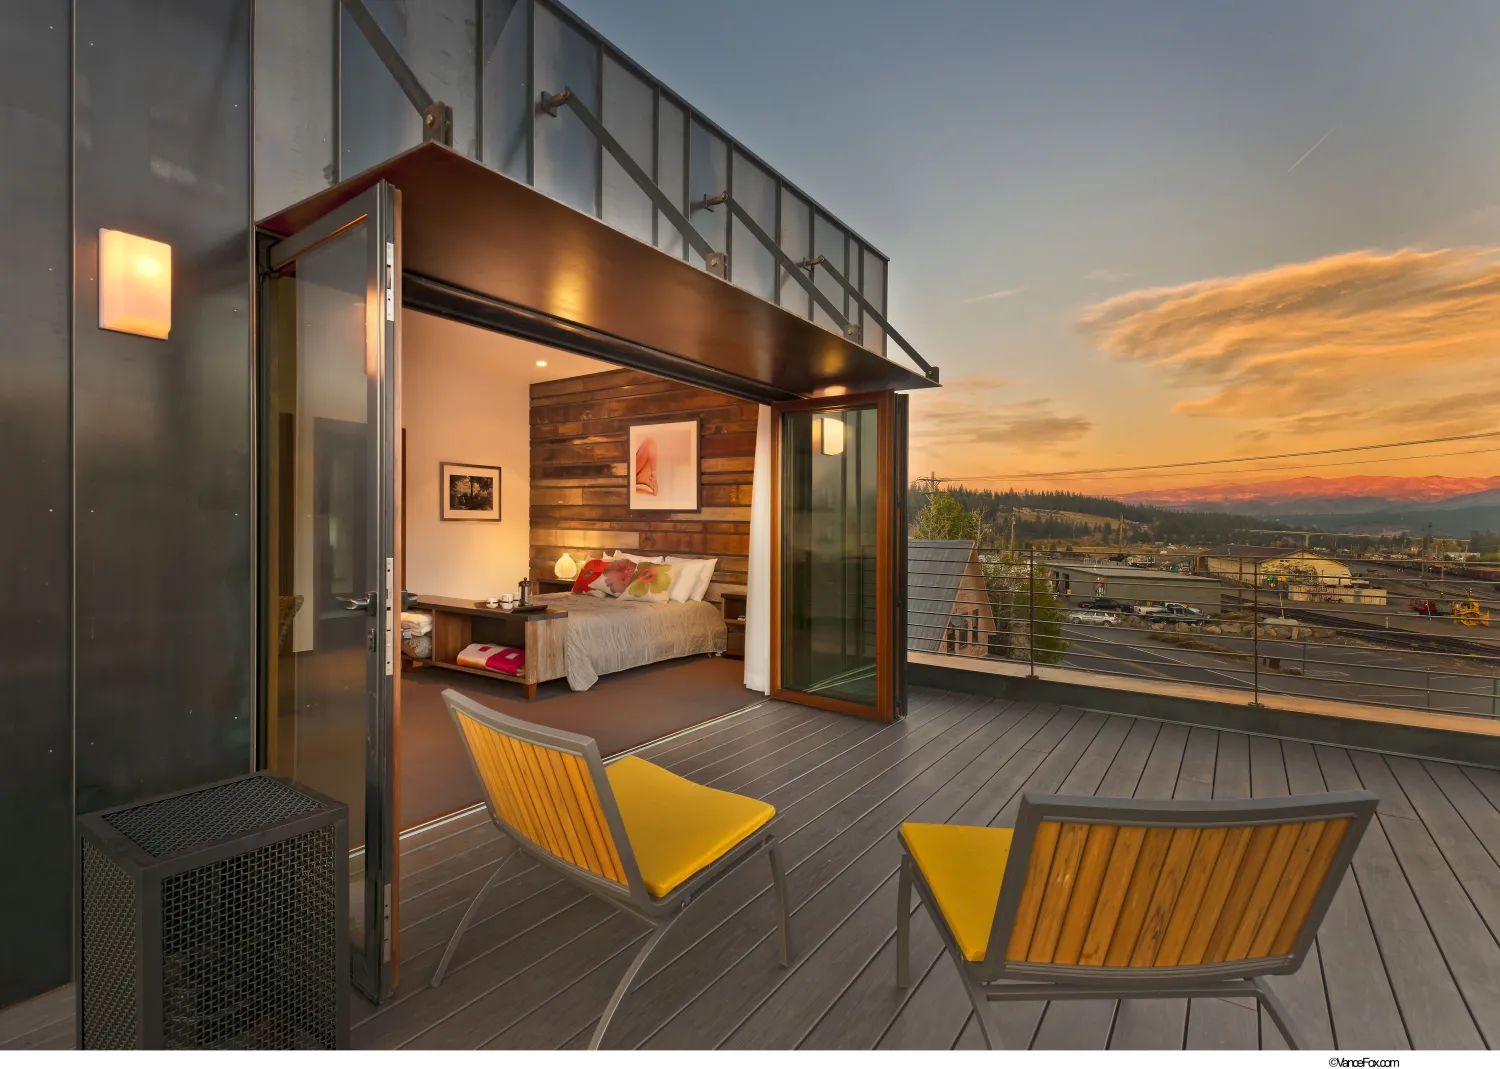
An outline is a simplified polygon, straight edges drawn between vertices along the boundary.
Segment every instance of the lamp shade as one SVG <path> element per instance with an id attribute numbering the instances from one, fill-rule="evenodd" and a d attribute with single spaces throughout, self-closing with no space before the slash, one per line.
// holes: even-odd
<path id="1" fill-rule="evenodd" d="M 578 565 L 569 554 L 563 553 L 557 561 L 555 567 L 555 576 L 560 579 L 574 579 L 578 573 Z"/>
<path id="2" fill-rule="evenodd" d="M 99 235 L 99 322 L 100 328 L 162 339 L 168 338 L 171 327 L 172 281 L 172 249 L 168 244 L 120 231 L 101 229 Z"/>

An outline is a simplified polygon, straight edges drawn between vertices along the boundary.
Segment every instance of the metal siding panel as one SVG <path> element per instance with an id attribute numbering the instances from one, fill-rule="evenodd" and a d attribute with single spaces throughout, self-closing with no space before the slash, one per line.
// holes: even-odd
<path id="1" fill-rule="evenodd" d="M 251 4 L 243 0 L 77 0 L 74 382 L 76 553 L 76 805 L 83 812 L 246 771 L 251 761 L 251 296 L 250 292 Z M 168 242 L 173 248 L 173 321 L 170 339 L 161 342 L 97 328 L 96 243 L 100 227 L 118 228 Z"/>
<path id="2" fill-rule="evenodd" d="M 0 141 L 16 154 L 0 165 L 0 248 L 25 252 L 10 259 L 0 291 L 0 418 L 0 558 L 6 562 L 0 587 L 6 604 L 25 611 L 25 625 L 11 628 L 0 648 L 0 690 L 5 696 L 4 746 L 0 748 L 0 838 L 7 850 L 0 894 L 0 1006 L 64 984 L 70 976 L 71 796 L 71 727 L 69 697 L 70 512 L 69 507 L 69 172 L 70 20 L 68 0 L 31 0 L 7 5 L 0 14 Z"/>

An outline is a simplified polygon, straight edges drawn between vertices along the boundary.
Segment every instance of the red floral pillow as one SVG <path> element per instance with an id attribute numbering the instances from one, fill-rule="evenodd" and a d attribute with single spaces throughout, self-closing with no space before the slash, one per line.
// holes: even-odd
<path id="1" fill-rule="evenodd" d="M 570 592 L 577 594 L 588 592 L 590 586 L 604 571 L 610 561 L 602 558 L 594 558 L 586 561 L 581 568 Z"/>
<path id="2" fill-rule="evenodd" d="M 595 581 L 589 586 L 589 593 L 599 597 L 612 596 L 618 597 L 629 585 L 634 577 L 637 566 L 635 561 L 627 559 L 616 559 L 608 562 L 607 566 Z"/>

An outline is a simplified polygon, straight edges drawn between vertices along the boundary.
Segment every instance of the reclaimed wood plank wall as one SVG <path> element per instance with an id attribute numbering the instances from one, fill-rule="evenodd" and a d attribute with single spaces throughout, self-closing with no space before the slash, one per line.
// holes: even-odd
<path id="1" fill-rule="evenodd" d="M 623 370 L 531 384 L 530 488 L 531 578 L 551 578 L 556 560 L 565 551 L 580 560 L 621 549 L 635 552 L 719 557 L 715 584 L 741 587 L 746 581 L 752 482 L 758 411 L 757 404 L 646 373 Z M 631 511 L 628 502 L 628 429 L 632 424 L 667 422 L 694 418 L 701 420 L 700 465 L 701 511 L 694 513 Z"/>

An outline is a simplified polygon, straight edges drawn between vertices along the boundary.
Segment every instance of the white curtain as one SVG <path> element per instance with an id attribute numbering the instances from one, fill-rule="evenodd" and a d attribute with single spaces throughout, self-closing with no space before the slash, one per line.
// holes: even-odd
<path id="1" fill-rule="evenodd" d="M 772 477 L 771 459 L 772 412 L 770 407 L 762 405 L 759 409 L 753 476 L 746 612 L 744 678 L 745 688 L 768 694 L 770 687 L 769 675 L 771 622 L 770 618 Z"/>

